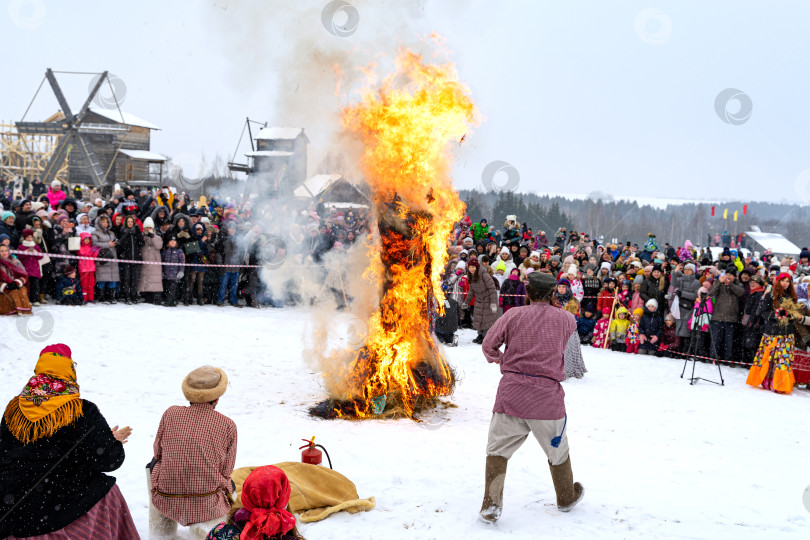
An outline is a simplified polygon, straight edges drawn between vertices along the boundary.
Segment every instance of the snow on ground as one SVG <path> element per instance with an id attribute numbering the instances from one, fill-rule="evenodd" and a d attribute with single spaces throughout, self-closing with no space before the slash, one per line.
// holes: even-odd
<path id="1" fill-rule="evenodd" d="M 446 350 L 461 379 L 451 400 L 455 405 L 421 424 L 411 421 L 324 421 L 308 417 L 307 408 L 325 397 L 317 377 L 302 361 L 302 340 L 308 328 L 308 312 L 298 309 L 166 308 L 150 306 L 89 306 L 80 308 L 46 307 L 54 320 L 53 333 L 45 342 L 33 342 L 19 333 L 12 318 L 0 322 L 1 396 L 5 401 L 18 392 L 32 372 L 39 351 L 46 343 L 65 342 L 73 349 L 83 396 L 98 404 L 109 423 L 133 426 L 125 464 L 115 474 L 142 534 L 147 537 L 147 497 L 144 467 L 151 457 L 153 438 L 162 412 L 172 404 L 184 404 L 180 384 L 187 371 L 206 363 L 224 367 L 231 382 L 217 409 L 235 420 L 240 433 L 236 467 L 298 460 L 300 440 L 314 435 L 330 452 L 335 468 L 355 482 L 360 497 L 376 496 L 377 508 L 367 513 L 335 515 L 322 522 L 300 527 L 308 539 L 470 539 L 499 537 L 638 538 L 807 538 L 810 521 L 800 498 L 810 482 L 810 391 L 801 388 L 788 397 L 745 386 L 743 369 L 724 369 L 725 388 L 702 382 L 693 387 L 679 377 L 683 362 L 586 349 L 585 358 L 589 371 L 584 379 L 565 382 L 572 464 L 575 476 L 586 488 L 585 500 L 570 514 L 558 513 L 546 460 L 537 444 L 530 438 L 509 463 L 503 518 L 493 527 L 477 522 L 482 495 L 487 429 L 499 377 L 497 367 L 486 363 L 471 331 L 461 331 L 459 347 Z M 715 367 L 698 363 L 698 375 L 715 377 Z M 29 323 L 34 331 L 43 320 L 33 316 Z"/>

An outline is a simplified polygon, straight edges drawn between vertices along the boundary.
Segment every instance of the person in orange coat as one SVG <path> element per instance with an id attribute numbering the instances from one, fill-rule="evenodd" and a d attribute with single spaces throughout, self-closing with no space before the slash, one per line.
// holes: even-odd
<path id="1" fill-rule="evenodd" d="M 788 394 L 792 391 L 795 380 L 792 368 L 794 357 L 793 313 L 797 307 L 798 298 L 790 274 L 780 273 L 774 281 L 772 290 L 763 296 L 760 316 L 763 323 L 763 334 L 746 382 L 752 386 L 761 386 L 765 389 L 780 393 Z"/>

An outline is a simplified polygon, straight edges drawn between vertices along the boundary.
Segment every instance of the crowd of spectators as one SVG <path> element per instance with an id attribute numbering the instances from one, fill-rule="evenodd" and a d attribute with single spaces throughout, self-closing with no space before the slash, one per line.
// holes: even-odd
<path id="1" fill-rule="evenodd" d="M 512 308 L 526 304 L 525 285 L 528 275 L 537 271 L 553 274 L 558 283 L 553 302 L 575 315 L 582 342 L 597 347 L 638 354 L 696 356 L 704 360 L 713 359 L 730 366 L 762 363 L 762 358 L 778 359 L 762 346 L 768 336 L 781 335 L 792 362 L 794 348 L 806 349 L 810 341 L 807 285 L 810 280 L 810 251 L 803 249 L 797 259 L 735 248 L 746 241 L 744 236 L 716 235 L 717 244 L 726 244 L 716 259 L 708 247 L 700 248 L 687 239 L 681 246 L 667 243 L 661 245 L 652 232 L 642 246 L 630 242 L 605 244 L 585 233 L 559 228 L 552 237 L 519 223 L 516 216 L 508 216 L 502 228 L 496 228 L 483 219 L 474 225 L 467 216 L 456 227 L 451 243 L 443 287 L 449 298 L 447 306 L 458 303 L 458 325 L 479 331 L 475 343 L 480 343 L 497 318 Z M 787 359 L 781 365 L 790 367 Z"/>
<path id="2" fill-rule="evenodd" d="M 0 202 L 0 247 L 0 275 L 0 314 L 29 314 L 32 307 L 51 302 L 76 305 L 95 302 L 136 304 L 143 301 L 167 306 L 207 304 L 259 307 L 264 304 L 277 307 L 301 300 L 293 282 L 284 287 L 285 294 L 273 296 L 259 277 L 259 267 L 266 264 L 275 269 L 290 257 L 293 264 L 318 266 L 326 252 L 345 250 L 368 232 L 367 211 L 363 208 L 336 209 L 311 204 L 305 209 L 275 204 L 256 204 L 240 199 L 222 199 L 216 195 L 193 199 L 166 186 L 156 189 L 118 189 L 105 198 L 97 190 L 67 189 L 56 180 L 45 190 L 36 182 L 28 193 L 6 191 Z"/>

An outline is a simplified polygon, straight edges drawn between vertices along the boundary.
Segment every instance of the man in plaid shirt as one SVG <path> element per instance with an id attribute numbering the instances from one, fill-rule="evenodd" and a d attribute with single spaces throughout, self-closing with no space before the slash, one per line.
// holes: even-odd
<path id="1" fill-rule="evenodd" d="M 163 414 L 154 443 L 154 465 L 151 472 L 150 534 L 152 538 L 172 538 L 179 524 L 191 527 L 192 536 L 204 538 L 208 531 L 227 517 L 231 507 L 230 501 L 233 487 L 230 477 L 234 467 L 237 445 L 237 431 L 234 421 L 214 410 L 227 385 L 227 376 L 223 370 L 206 365 L 191 372 L 184 381 L 182 386 L 185 397 L 191 403 L 188 407 L 172 406 Z"/>
<path id="2" fill-rule="evenodd" d="M 503 488 L 508 460 L 523 443 L 529 434 L 533 434 L 547 456 L 556 493 L 558 509 L 566 513 L 581 500 L 583 493 L 582 485 L 573 481 L 566 428 L 567 420 L 564 399 L 564 391 L 560 383 L 565 377 L 565 364 L 581 362 L 581 351 L 574 315 L 555 306 L 551 301 L 558 281 L 551 275 L 543 272 L 532 272 L 528 277 L 526 287 L 530 305 L 511 309 L 493 325 L 482 343 L 483 352 L 488 362 L 498 364 L 502 375 L 499 385 L 489 431 L 485 479 L 486 487 L 480 517 L 484 521 L 490 523 L 496 522 L 502 512 Z M 499 350 L 505 344 L 505 352 Z"/>

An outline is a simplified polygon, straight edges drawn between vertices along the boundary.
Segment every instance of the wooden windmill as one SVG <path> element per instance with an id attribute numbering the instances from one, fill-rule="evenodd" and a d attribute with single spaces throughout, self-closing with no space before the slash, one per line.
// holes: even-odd
<path id="1" fill-rule="evenodd" d="M 91 144 L 84 138 L 82 134 L 99 134 L 119 132 L 122 126 L 85 123 L 85 117 L 88 113 L 92 102 L 105 82 L 113 86 L 109 81 L 108 72 L 104 71 L 92 87 L 88 96 L 78 113 L 74 114 L 61 89 L 53 71 L 48 67 L 45 76 L 61 108 L 63 119 L 55 122 L 15 122 L 19 134 L 59 136 L 59 140 L 50 157 L 41 176 L 42 182 L 47 185 L 52 181 L 63 164 L 70 149 L 76 148 L 86 164 L 90 177 L 97 187 L 102 187 L 107 174 Z M 119 111 L 118 102 L 113 90 L 113 96 Z"/>

